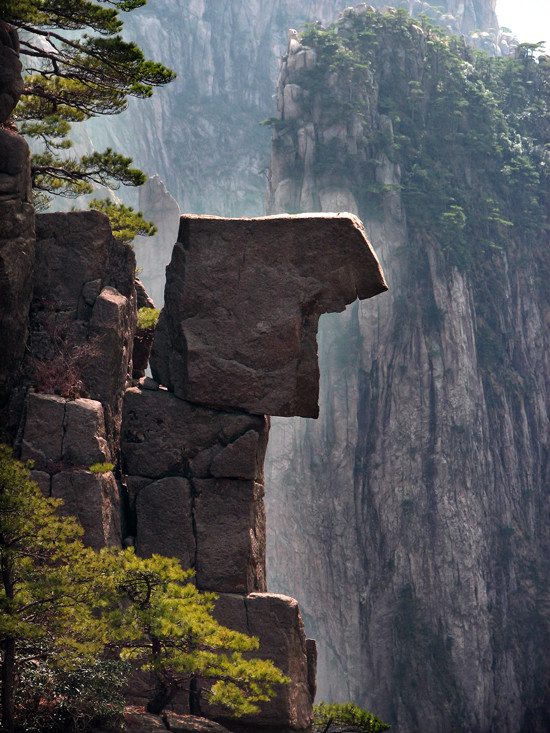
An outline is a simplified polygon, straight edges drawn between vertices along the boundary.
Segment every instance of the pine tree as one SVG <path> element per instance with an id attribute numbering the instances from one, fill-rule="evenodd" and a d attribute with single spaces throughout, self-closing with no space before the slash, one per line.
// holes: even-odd
<path id="1" fill-rule="evenodd" d="M 13 458 L 8 447 L 0 445 L 0 641 L 3 651 L 1 663 L 1 720 L 3 730 L 13 733 L 17 723 L 16 682 L 38 660 L 55 674 L 59 671 L 73 676 L 95 667 L 109 650 L 154 673 L 158 681 L 158 693 L 152 702 L 151 709 L 158 713 L 180 687 L 198 676 L 212 679 L 213 685 L 208 693 L 212 701 L 223 705 L 236 714 L 256 711 L 258 703 L 272 697 L 274 685 L 286 682 L 286 677 L 268 660 L 243 658 L 242 652 L 257 649 L 258 640 L 222 627 L 212 616 L 215 595 L 200 592 L 189 582 L 193 572 L 183 571 L 177 560 L 154 556 L 149 559 L 138 558 L 131 549 L 106 548 L 97 552 L 81 543 L 82 530 L 74 519 L 57 516 L 59 500 L 45 499 L 30 478 L 28 468 Z"/>
<path id="2" fill-rule="evenodd" d="M 57 193 L 72 197 L 91 192 L 94 184 L 116 188 L 121 184 L 139 187 L 145 180 L 144 174 L 131 166 L 132 160 L 110 149 L 78 158 L 67 153 L 72 146 L 69 134 L 72 122 L 80 122 L 98 115 L 118 114 L 127 108 L 127 97 L 149 98 L 154 86 L 168 84 L 176 75 L 160 63 L 148 60 L 136 44 L 121 37 L 123 24 L 119 12 L 129 12 L 146 4 L 145 0 L 3 0 L 0 9 L 0 19 L 16 28 L 20 36 L 21 52 L 26 70 L 23 94 L 14 114 L 20 133 L 41 143 L 41 151 L 33 154 L 31 164 L 33 187 L 47 198 L 48 194 Z"/>

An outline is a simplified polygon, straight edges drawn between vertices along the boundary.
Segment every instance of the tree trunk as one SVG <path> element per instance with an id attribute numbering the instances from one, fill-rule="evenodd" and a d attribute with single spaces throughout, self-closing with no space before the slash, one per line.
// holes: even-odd
<path id="1" fill-rule="evenodd" d="M 164 709 L 173 699 L 178 689 L 178 686 L 176 682 L 171 680 L 165 681 L 158 678 L 154 698 L 147 703 L 147 712 L 159 715 Z"/>
<path id="2" fill-rule="evenodd" d="M 9 636 L 4 642 L 4 657 L 2 666 L 1 679 L 2 688 L 1 693 L 2 721 L 2 729 L 8 733 L 13 733 L 15 724 L 14 715 L 15 681 L 15 638 Z"/>

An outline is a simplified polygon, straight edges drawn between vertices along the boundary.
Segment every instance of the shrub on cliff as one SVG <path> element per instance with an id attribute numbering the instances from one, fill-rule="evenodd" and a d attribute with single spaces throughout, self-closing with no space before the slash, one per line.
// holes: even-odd
<path id="1" fill-rule="evenodd" d="M 183 570 L 176 560 L 157 556 L 141 560 L 130 550 L 104 549 L 98 553 L 81 542 L 82 531 L 74 519 L 56 515 L 60 500 L 45 499 L 29 477 L 28 467 L 13 459 L 9 448 L 0 445 L 0 642 L 2 646 L 1 675 L 1 720 L 3 730 L 12 733 L 29 713 L 29 686 L 20 689 L 22 708 L 17 707 L 17 683 L 36 674 L 48 683 L 52 696 L 36 700 L 37 715 L 47 711 L 53 731 L 61 719 L 64 732 L 74 729 L 75 721 L 90 720 L 90 698 L 67 692 L 74 687 L 74 680 L 95 672 L 106 654 L 123 657 L 155 673 L 158 686 L 150 711 L 159 712 L 181 686 L 189 683 L 198 675 L 216 680 L 208 694 L 213 702 L 222 704 L 237 714 L 255 711 L 259 702 L 271 698 L 274 684 L 285 682 L 283 674 L 268 660 L 244 659 L 241 652 L 257 649 L 258 640 L 220 626 L 211 615 L 216 596 L 200 592 L 189 581 L 193 573 Z M 111 689 L 99 686 L 109 695 Z M 98 711 L 103 701 L 97 701 Z"/>
<path id="2" fill-rule="evenodd" d="M 390 725 L 384 723 L 369 712 L 360 708 L 352 703 L 333 703 L 329 704 L 322 702 L 314 706 L 314 730 L 318 733 L 380 733 L 390 729 Z"/>

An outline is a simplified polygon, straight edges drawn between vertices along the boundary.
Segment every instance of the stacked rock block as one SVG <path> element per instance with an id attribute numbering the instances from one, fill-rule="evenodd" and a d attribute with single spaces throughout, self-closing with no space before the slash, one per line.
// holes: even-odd
<path id="1" fill-rule="evenodd" d="M 121 444 L 137 552 L 144 557 L 156 553 L 178 558 L 184 567 L 196 569 L 196 584 L 200 589 L 242 593 L 265 590 L 265 515 L 263 499 L 263 461 L 267 444 L 268 424 L 264 416 L 210 409 L 180 399 L 165 389 L 132 388 L 125 393 Z"/>
<path id="2" fill-rule="evenodd" d="M 359 220 L 350 215 L 319 215 L 241 219 L 183 216 L 166 279 L 165 304 L 158 323 L 151 358 L 153 380 L 147 379 L 125 393 L 121 442 L 136 548 L 141 555 L 159 553 L 178 557 L 184 566 L 195 570 L 197 587 L 220 593 L 215 615 L 226 626 L 260 637 L 260 654 L 273 660 L 291 680 L 260 713 L 235 723 L 202 699 L 201 712 L 234 730 L 303 731 L 310 729 L 315 685 L 315 646 L 307 640 L 296 600 L 265 592 L 265 526 L 263 465 L 270 415 L 318 416 L 317 326 L 320 313 L 340 311 L 357 298 L 368 298 L 387 289 L 380 268 Z"/>
<path id="3" fill-rule="evenodd" d="M 29 333 L 25 330 L 26 345 L 18 386 L 11 392 L 10 413 L 19 424 L 15 447 L 23 460 L 31 459 L 34 463 L 33 477 L 45 495 L 63 499 L 63 512 L 77 517 L 84 529 L 84 542 L 96 548 L 121 544 L 123 531 L 123 492 L 112 471 L 97 473 L 88 470 L 94 463 L 118 463 L 120 429 L 123 393 L 129 384 L 132 340 L 136 321 L 135 261 L 131 248 L 113 239 L 108 218 L 97 211 L 45 214 L 36 216 L 36 249 L 29 276 L 32 299 L 27 309 Z"/>
<path id="4" fill-rule="evenodd" d="M 112 471 L 101 473 L 91 473 L 88 468 L 93 464 L 111 462 L 112 455 L 106 438 L 103 406 L 99 401 L 81 398 L 72 400 L 56 395 L 32 393 L 27 396 L 21 451 L 22 460 L 32 460 L 34 465 L 31 476 L 46 497 L 63 499 L 62 513 L 77 517 L 84 529 L 83 541 L 96 549 L 107 546 L 121 546 L 121 522 L 119 490 Z"/>

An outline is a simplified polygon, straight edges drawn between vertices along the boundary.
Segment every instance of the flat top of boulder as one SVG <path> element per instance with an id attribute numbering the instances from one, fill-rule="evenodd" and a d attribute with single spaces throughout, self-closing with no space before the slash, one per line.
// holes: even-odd
<path id="1" fill-rule="evenodd" d="M 203 231 L 212 234 L 222 231 L 219 223 L 223 223 L 223 239 L 234 244 L 236 238 L 247 237 L 243 244 L 248 252 L 259 246 L 267 264 L 274 265 L 287 263 L 308 267 L 306 271 L 301 270 L 300 275 L 318 277 L 341 290 L 345 283 L 337 281 L 330 283 L 340 268 L 344 267 L 356 287 L 355 297 L 338 292 L 333 295 L 339 302 L 341 297 L 350 298 L 346 303 L 334 302 L 334 310 L 339 311 L 356 298 L 365 299 L 386 291 L 387 287 L 376 255 L 367 237 L 362 221 L 352 213 L 344 212 L 331 213 L 315 212 L 303 214 L 281 214 L 252 218 L 227 218 L 211 215 L 200 215 L 186 214 L 181 216 L 178 241 L 188 246 L 192 244 L 190 234 L 195 238 Z M 326 302 L 326 310 L 332 310 L 330 302 Z M 274 248 L 269 252 L 270 244 Z"/>

